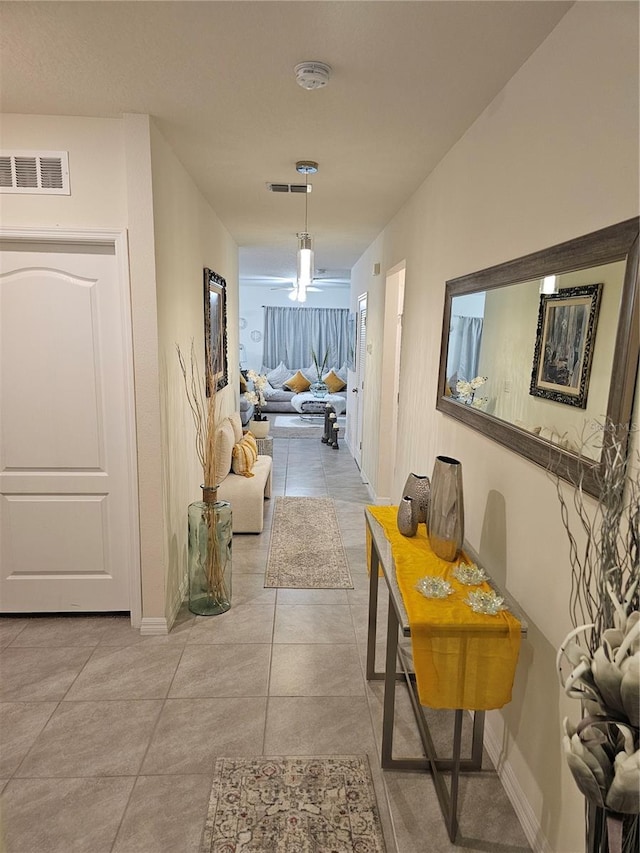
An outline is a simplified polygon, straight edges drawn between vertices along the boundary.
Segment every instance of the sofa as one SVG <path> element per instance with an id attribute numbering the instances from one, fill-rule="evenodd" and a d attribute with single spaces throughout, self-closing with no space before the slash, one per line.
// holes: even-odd
<path id="1" fill-rule="evenodd" d="M 243 427 L 247 427 L 254 413 L 254 405 L 248 402 L 241 389 L 239 411 Z"/>
<path id="2" fill-rule="evenodd" d="M 296 394 L 308 391 L 311 384 L 317 381 L 317 372 L 314 366 L 302 368 L 289 368 L 282 362 L 275 368 L 271 369 L 263 367 L 261 371 L 266 376 L 268 384 L 264 391 L 266 403 L 261 410 L 266 413 L 296 413 L 290 401 Z M 334 367 L 326 369 L 322 375 L 323 381 L 327 382 L 329 393 L 341 395 L 346 397 L 347 379 L 347 367 L 338 368 Z"/>
<path id="3" fill-rule="evenodd" d="M 218 499 L 231 502 L 232 511 L 232 533 L 261 533 L 264 525 L 264 500 L 271 497 L 272 458 L 268 455 L 259 455 L 255 449 L 255 438 L 246 436 L 249 431 L 243 429 L 240 413 L 236 412 L 221 422 L 216 431 L 215 442 L 216 468 L 220 480 L 217 491 Z"/>

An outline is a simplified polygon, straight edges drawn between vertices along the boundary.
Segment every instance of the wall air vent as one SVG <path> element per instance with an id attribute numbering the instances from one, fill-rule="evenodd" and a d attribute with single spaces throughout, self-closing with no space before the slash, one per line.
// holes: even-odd
<path id="1" fill-rule="evenodd" d="M 268 183 L 266 184 L 268 191 L 280 193 L 304 193 L 312 191 L 312 184 L 298 184 L 276 183 Z"/>
<path id="2" fill-rule="evenodd" d="M 0 193 L 16 193 L 70 195 L 68 160 L 68 152 L 0 151 Z"/>

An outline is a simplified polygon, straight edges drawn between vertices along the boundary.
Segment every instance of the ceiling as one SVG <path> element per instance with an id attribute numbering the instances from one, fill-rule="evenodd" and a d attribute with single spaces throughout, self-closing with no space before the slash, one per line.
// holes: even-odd
<path id="1" fill-rule="evenodd" d="M 0 111 L 7 113 L 115 117 L 125 113 L 149 113 L 240 248 L 240 279 L 274 285 L 269 276 L 295 277 L 296 232 L 303 230 L 305 195 L 268 193 L 266 182 L 305 182 L 295 170 L 296 160 L 311 159 L 320 163 L 308 201 L 308 224 L 315 243 L 316 266 L 333 278 L 343 278 L 369 244 L 570 8 L 572 2 L 516 0 L 512 2 L 405 0 L 320 0 L 205 2 L 0 2 Z M 304 60 L 320 60 L 332 66 L 331 82 L 324 88 L 308 92 L 296 84 L 293 67 Z"/>

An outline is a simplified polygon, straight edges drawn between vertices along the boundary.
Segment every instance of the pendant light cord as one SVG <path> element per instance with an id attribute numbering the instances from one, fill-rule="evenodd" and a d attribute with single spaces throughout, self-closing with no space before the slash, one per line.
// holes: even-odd
<path id="1" fill-rule="evenodd" d="M 305 229 L 305 233 L 308 233 L 308 178 L 309 174 L 307 170 L 305 173 Z"/>

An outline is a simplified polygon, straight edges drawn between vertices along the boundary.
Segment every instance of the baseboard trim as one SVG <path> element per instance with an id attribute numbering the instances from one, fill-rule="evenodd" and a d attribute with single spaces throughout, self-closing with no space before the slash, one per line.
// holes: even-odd
<path id="1" fill-rule="evenodd" d="M 501 742 L 497 735 L 491 727 L 487 718 L 484 735 L 484 745 L 491 760 L 505 792 L 512 805 L 529 843 L 534 853 L 553 853 L 552 849 L 544 834 L 536 816 L 518 781 L 515 773 L 509 762 L 502 757 Z"/>
<path id="2" fill-rule="evenodd" d="M 140 626 L 140 634 L 144 636 L 153 636 L 168 635 L 170 629 L 167 619 L 163 617 L 143 617 Z"/>

